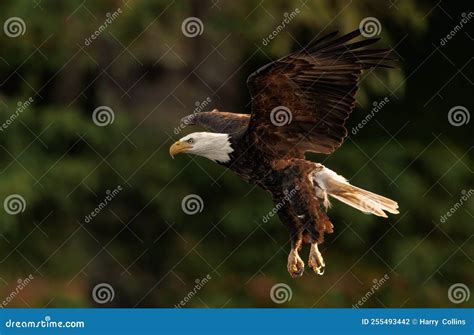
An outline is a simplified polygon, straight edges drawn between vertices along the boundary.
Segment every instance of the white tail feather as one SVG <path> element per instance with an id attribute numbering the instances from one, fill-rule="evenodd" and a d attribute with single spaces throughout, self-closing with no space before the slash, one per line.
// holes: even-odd
<path id="1" fill-rule="evenodd" d="M 394 214 L 399 214 L 398 205 L 395 201 L 349 184 L 347 180 L 333 171 L 318 164 L 319 168 L 310 175 L 310 180 L 316 190 L 316 196 L 323 199 L 323 203 L 326 208 L 330 206 L 328 195 L 342 202 L 363 212 L 386 218 L 387 216 L 386 212 Z"/>

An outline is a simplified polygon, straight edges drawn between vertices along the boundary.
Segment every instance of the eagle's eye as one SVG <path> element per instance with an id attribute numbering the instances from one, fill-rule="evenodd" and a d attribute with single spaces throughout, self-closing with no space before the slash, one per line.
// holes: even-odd
<path id="1" fill-rule="evenodd" d="M 193 144 L 194 142 L 195 141 L 191 138 L 186 141 L 186 142 L 190 144 Z"/>

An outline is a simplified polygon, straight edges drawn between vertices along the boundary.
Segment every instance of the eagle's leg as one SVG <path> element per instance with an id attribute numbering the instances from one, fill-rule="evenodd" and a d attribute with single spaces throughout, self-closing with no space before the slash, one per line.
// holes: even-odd
<path id="1" fill-rule="evenodd" d="M 325 266 L 324 260 L 318 248 L 318 243 L 311 243 L 311 245 L 308 263 L 309 265 L 313 270 L 313 271 L 319 275 L 323 275 Z"/>
<path id="2" fill-rule="evenodd" d="M 295 234 L 291 234 L 291 250 L 288 257 L 288 262 L 287 267 L 288 271 L 293 278 L 296 278 L 302 276 L 304 269 L 304 263 L 299 254 L 300 249 L 301 251 L 302 243 L 302 233 L 296 230 Z"/>

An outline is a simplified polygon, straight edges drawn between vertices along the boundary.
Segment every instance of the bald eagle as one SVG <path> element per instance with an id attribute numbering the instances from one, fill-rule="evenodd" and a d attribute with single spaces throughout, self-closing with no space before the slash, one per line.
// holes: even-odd
<path id="1" fill-rule="evenodd" d="M 304 273 L 304 263 L 299 255 L 303 242 L 311 245 L 308 263 L 315 273 L 322 275 L 326 264 L 317 246 L 323 242 L 324 234 L 333 232 L 333 226 L 325 212 L 330 206 L 329 197 L 334 198 L 363 212 L 386 218 L 388 213 L 398 214 L 398 205 L 395 201 L 351 185 L 345 178 L 322 165 L 305 159 L 305 152 L 330 154 L 340 147 L 348 133 L 345 124 L 355 105 L 355 96 L 358 86 L 358 76 L 363 70 L 378 67 L 391 68 L 389 62 L 396 60 L 390 56 L 391 49 L 365 49 L 379 38 L 363 39 L 357 42 L 353 40 L 361 35 L 360 29 L 340 37 L 334 32 L 312 42 L 303 49 L 262 67 L 248 77 L 247 83 L 251 96 L 251 115 L 217 111 L 194 113 L 183 118 L 182 123 L 186 125 L 199 125 L 211 131 L 191 133 L 173 144 L 168 151 L 172 157 L 179 153 L 189 153 L 205 157 L 233 171 L 247 182 L 257 185 L 271 194 L 280 219 L 289 229 L 291 248 L 288 258 L 287 270 L 294 279 Z"/>

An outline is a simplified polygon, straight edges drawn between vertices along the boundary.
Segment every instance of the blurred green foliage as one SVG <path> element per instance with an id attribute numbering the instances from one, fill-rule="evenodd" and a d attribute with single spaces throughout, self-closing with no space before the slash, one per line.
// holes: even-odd
<path id="1" fill-rule="evenodd" d="M 474 201 L 467 201 L 446 223 L 439 220 L 462 196 L 461 191 L 473 188 L 472 126 L 454 127 L 447 122 L 447 112 L 453 105 L 468 105 L 467 96 L 473 85 L 456 72 L 470 57 L 465 51 L 466 36 L 457 36 L 442 52 L 433 47 L 454 26 L 440 7 L 428 1 L 397 1 L 395 5 L 372 1 L 265 1 L 257 5 L 254 1 L 184 2 L 152 1 L 41 1 L 37 2 L 8 0 L 1 3 L 1 22 L 14 15 L 26 21 L 26 34 L 14 39 L 0 33 L 0 123 L 10 119 L 19 103 L 31 98 L 35 101 L 0 132 L 0 201 L 12 194 L 20 194 L 26 201 L 26 210 L 16 216 L 0 210 L 0 299 L 14 291 L 17 279 L 33 274 L 35 279 L 10 306 L 92 306 L 91 290 L 96 283 L 109 282 L 116 290 L 115 300 L 106 306 L 148 306 L 171 307 L 180 302 L 195 286 L 195 280 L 210 274 L 212 278 L 185 307 L 314 307 L 351 307 L 372 288 L 374 278 L 391 277 L 363 307 L 383 306 L 452 307 L 446 292 L 452 283 L 473 283 L 472 261 L 474 250 L 472 241 Z M 335 234 L 327 236 L 322 249 L 328 268 L 323 278 L 306 271 L 305 277 L 293 281 L 286 272 L 288 234 L 276 217 L 264 224 L 262 218 L 274 207 L 269 196 L 211 162 L 187 155 L 171 161 L 167 147 L 183 134 L 172 134 L 181 116 L 191 113 L 195 102 L 211 97 L 215 108 L 247 112 L 249 97 L 244 84 L 246 76 L 259 66 L 302 46 L 317 34 L 333 31 L 350 32 L 367 16 L 377 17 L 383 25 L 380 45 L 396 47 L 401 69 L 371 73 L 364 77 L 356 111 L 348 123 L 348 130 L 357 125 L 371 108 L 371 103 L 390 96 L 390 103 L 332 156 L 310 155 L 312 160 L 319 161 L 350 179 L 353 184 L 398 200 L 401 214 L 385 220 L 362 214 L 335 201 L 329 214 L 335 226 Z M 201 36 L 190 40 L 182 34 L 181 23 L 188 16 L 201 17 L 205 29 Z M 270 288 L 279 281 L 291 285 L 293 300 L 276 306 L 269 297 Z M 190 217 L 181 210 L 181 201 L 187 194 L 198 194 L 204 201 L 203 212 Z M 298 7 L 302 12 L 266 47 L 261 40 L 274 30 L 285 14 Z M 91 118 L 94 108 L 109 105 L 116 115 L 112 125 L 98 127 Z M 88 47 L 83 43 L 117 7 L 124 12 Z M 119 184 L 124 190 L 89 223 L 84 218 Z M 461 2 L 449 10 L 455 21 L 465 9 Z M 472 306 L 472 300 L 460 306 Z"/>

